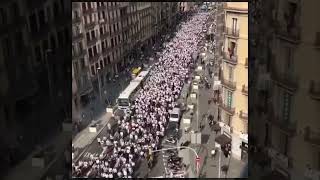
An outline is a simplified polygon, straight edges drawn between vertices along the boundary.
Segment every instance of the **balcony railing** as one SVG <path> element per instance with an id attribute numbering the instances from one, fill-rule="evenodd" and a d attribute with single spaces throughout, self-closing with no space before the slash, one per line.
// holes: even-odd
<path id="1" fill-rule="evenodd" d="M 277 35 L 280 39 L 296 44 L 300 42 L 300 38 L 302 37 L 300 37 L 301 29 L 298 27 L 294 27 L 288 28 L 285 26 L 278 26 L 278 28 L 276 30 Z"/>
<path id="2" fill-rule="evenodd" d="M 297 128 L 296 122 L 292 122 L 286 121 L 281 120 L 278 115 L 275 114 L 273 109 L 270 109 L 269 115 L 268 119 L 269 121 L 272 125 L 277 127 L 283 132 L 290 136 L 294 136 L 296 133 L 296 126 Z"/>
<path id="3" fill-rule="evenodd" d="M 272 71 L 271 76 L 273 80 L 274 81 L 280 86 L 292 92 L 296 91 L 298 87 L 298 81 L 297 77 L 291 74 L 287 73 L 279 73 L 274 67 Z"/>
<path id="4" fill-rule="evenodd" d="M 85 56 L 86 52 L 86 50 L 82 49 L 84 50 L 80 50 L 80 52 L 76 53 L 73 54 L 72 59 L 75 60 L 73 59 L 78 59 L 84 56 Z"/>
<path id="5" fill-rule="evenodd" d="M 99 37 L 94 37 L 96 38 L 93 38 L 89 40 L 87 40 L 87 46 L 91 46 L 95 44 L 97 42 L 98 38 Z"/>
<path id="6" fill-rule="evenodd" d="M 97 25 L 97 22 L 95 21 L 92 22 L 87 24 L 85 24 L 85 27 L 86 29 L 90 29 L 95 28 L 93 27 Z"/>
<path id="7" fill-rule="evenodd" d="M 104 34 L 100 34 L 100 39 L 104 39 L 110 36 L 110 32 L 105 32 Z"/>
<path id="8" fill-rule="evenodd" d="M 240 37 L 239 36 L 239 29 L 232 28 L 228 27 L 225 27 L 225 31 L 226 35 L 236 38 Z"/>
<path id="9" fill-rule="evenodd" d="M 310 82 L 309 90 L 309 94 L 312 99 L 317 100 L 319 101 L 320 99 L 320 83 L 317 84 L 313 81 Z"/>
<path id="10" fill-rule="evenodd" d="M 239 117 L 242 119 L 248 120 L 248 113 L 246 113 L 242 111 L 240 111 Z"/>
<path id="11" fill-rule="evenodd" d="M 229 106 L 222 102 L 222 103 L 219 104 L 219 107 L 228 113 L 228 114 L 233 115 L 234 115 L 235 111 L 235 108 Z"/>
<path id="12" fill-rule="evenodd" d="M 73 41 L 77 41 L 83 38 L 84 37 L 83 33 L 76 33 L 78 34 L 73 34 L 72 39 Z"/>
<path id="13" fill-rule="evenodd" d="M 222 85 L 223 85 L 228 88 L 232 90 L 236 90 L 236 82 L 231 81 L 226 79 L 222 77 L 221 80 Z"/>
<path id="14" fill-rule="evenodd" d="M 231 64 L 235 65 L 239 62 L 237 62 L 238 57 L 235 55 L 230 55 L 230 53 L 228 52 L 223 52 L 224 61 Z"/>
<path id="15" fill-rule="evenodd" d="M 97 9 L 95 8 L 88 8 L 84 10 L 83 9 L 83 14 L 87 14 L 96 12 Z"/>
<path id="16" fill-rule="evenodd" d="M 81 22 L 81 17 L 74 17 L 76 18 L 72 19 L 72 23 L 75 24 L 77 24 Z"/>
<path id="17" fill-rule="evenodd" d="M 101 53 L 98 53 L 98 54 L 92 57 L 89 57 L 89 61 L 91 62 L 95 62 L 101 57 Z"/>
<path id="18" fill-rule="evenodd" d="M 242 92 L 244 95 L 248 95 L 248 87 L 244 85 L 242 85 Z"/>
<path id="19" fill-rule="evenodd" d="M 312 131 L 310 127 L 305 127 L 304 134 L 304 140 L 309 143 L 316 146 L 320 147 L 320 132 L 318 132 Z"/>

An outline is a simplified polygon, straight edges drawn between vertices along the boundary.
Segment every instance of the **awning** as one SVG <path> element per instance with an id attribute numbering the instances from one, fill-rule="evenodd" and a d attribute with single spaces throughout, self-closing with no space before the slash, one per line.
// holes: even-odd
<path id="1" fill-rule="evenodd" d="M 224 146 L 230 143 L 231 143 L 232 139 L 231 141 L 231 138 L 224 134 L 221 135 L 215 138 L 215 142 L 216 142 L 222 146 Z"/>

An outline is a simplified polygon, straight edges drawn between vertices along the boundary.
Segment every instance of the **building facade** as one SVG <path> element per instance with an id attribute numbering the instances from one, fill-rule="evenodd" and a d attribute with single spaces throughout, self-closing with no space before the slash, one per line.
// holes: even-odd
<path id="1" fill-rule="evenodd" d="M 76 16 L 74 22 L 79 24 L 74 30 L 74 34 L 82 34 L 80 35 L 75 35 L 73 47 L 74 60 L 73 67 L 75 71 L 75 75 L 82 74 L 80 79 L 76 81 L 78 86 L 83 87 L 78 89 L 81 100 L 83 95 L 83 102 L 87 101 L 92 87 L 95 92 L 99 94 L 99 83 L 102 92 L 107 91 L 106 82 L 112 78 L 117 74 L 125 70 L 128 64 L 133 62 L 140 54 L 148 54 L 158 37 L 163 28 L 158 26 L 165 24 L 168 28 L 176 22 L 177 8 L 175 3 L 168 2 L 164 3 L 156 2 L 73 2 L 74 10 L 73 15 Z M 83 77 L 87 77 L 88 72 L 89 79 Z"/>
<path id="2" fill-rule="evenodd" d="M 259 53 L 252 55 L 256 62 L 253 65 L 257 75 L 252 80 L 252 91 L 257 100 L 253 101 L 254 105 L 252 110 L 255 120 L 259 120 L 259 123 L 253 123 L 251 128 L 254 137 L 258 145 L 263 146 L 267 153 L 270 161 L 269 167 L 280 175 L 284 179 L 319 179 L 320 170 L 319 131 L 319 95 L 320 93 L 318 68 L 320 64 L 316 57 L 319 57 L 319 24 L 309 20 L 314 12 L 316 13 L 319 2 L 315 1 L 296 1 L 282 0 L 262 3 L 262 10 L 260 16 L 268 20 L 258 26 L 265 28 L 258 29 L 253 36 L 260 35 L 261 39 L 255 39 L 251 45 Z"/>
<path id="3" fill-rule="evenodd" d="M 225 17 L 224 38 L 224 48 L 222 54 L 222 72 L 220 77 L 222 88 L 221 94 L 222 100 L 219 104 L 219 109 L 221 120 L 227 127 L 230 127 L 230 132 L 235 137 L 245 134 L 248 134 L 248 65 L 248 3 L 242 2 L 240 3 L 225 3 L 224 6 Z M 241 156 L 240 143 L 237 138 L 233 138 L 233 154 L 239 157 Z"/>
<path id="4" fill-rule="evenodd" d="M 1 141 L 2 148 L 4 157 L 14 157 L 5 162 L 8 168 L 13 164 L 19 163 L 34 150 L 36 145 L 44 144 L 48 137 L 52 138 L 53 134 L 58 132 L 63 120 L 71 117 L 70 101 L 69 103 L 71 89 L 71 68 L 69 61 L 70 57 L 65 53 L 65 49 L 71 47 L 71 38 L 70 19 L 64 17 L 68 17 L 71 10 L 68 1 L 54 0 L 42 0 L 38 1 L 1 1 L 0 6 L 0 52 L 1 74 L 1 95 L 0 116 L 1 120 L 0 129 L 1 137 L 7 137 Z M 8 146 L 15 143 L 18 145 L 12 147 Z M 15 174 L 8 170 L 7 170 L 8 174 Z M 14 155 L 10 154 L 15 151 Z"/>

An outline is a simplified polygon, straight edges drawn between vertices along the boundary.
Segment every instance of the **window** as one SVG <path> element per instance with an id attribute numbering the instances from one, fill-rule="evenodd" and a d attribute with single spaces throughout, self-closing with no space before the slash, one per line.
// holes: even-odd
<path id="1" fill-rule="evenodd" d="M 228 77 L 229 81 L 233 81 L 233 68 L 231 66 L 227 66 L 228 68 Z"/>
<path id="2" fill-rule="evenodd" d="M 59 14 L 59 9 L 58 4 L 59 3 L 55 2 L 53 8 L 53 13 L 55 18 L 57 18 Z"/>
<path id="3" fill-rule="evenodd" d="M 7 24 L 7 15 L 4 9 L 1 8 L 0 11 L 0 24 L 3 25 Z"/>
<path id="4" fill-rule="evenodd" d="M 289 122 L 290 116 L 290 111 L 291 99 L 291 95 L 288 93 L 283 91 L 283 112 L 282 110 L 283 114 L 283 121 L 285 122 Z"/>
<path id="5" fill-rule="evenodd" d="M 227 102 L 226 103 L 227 107 L 231 108 L 232 106 L 232 92 L 227 90 L 226 89 L 226 94 L 227 98 L 226 96 Z"/>
<path id="6" fill-rule="evenodd" d="M 102 11 L 102 18 L 105 19 L 105 11 Z"/>
<path id="7" fill-rule="evenodd" d="M 101 42 L 102 50 L 106 49 L 105 48 L 105 42 L 103 41 Z"/>
<path id="8" fill-rule="evenodd" d="M 102 70 L 104 66 L 103 65 L 103 61 L 101 59 L 100 63 L 100 67 Z"/>
<path id="9" fill-rule="evenodd" d="M 88 2 L 88 9 L 89 9 L 93 8 L 91 6 L 91 2 Z"/>
<path id="10" fill-rule="evenodd" d="M 84 1 L 82 4 L 82 10 L 84 10 L 85 12 L 86 8 L 86 3 Z"/>
<path id="11" fill-rule="evenodd" d="M 85 68 L 85 60 L 86 59 L 82 58 L 80 60 L 80 66 L 81 70 L 84 70 Z"/>
<path id="12" fill-rule="evenodd" d="M 78 64 L 76 60 L 74 63 L 74 71 L 77 76 L 78 73 Z"/>
<path id="13" fill-rule="evenodd" d="M 111 62 L 109 54 L 107 57 L 107 64 L 110 64 Z"/>
<path id="14" fill-rule="evenodd" d="M 33 12 L 33 14 L 29 16 L 29 18 L 30 28 L 31 32 L 36 32 L 37 30 L 37 25 L 36 16 Z"/>
<path id="15" fill-rule="evenodd" d="M 11 11 L 13 15 L 13 19 L 18 19 L 20 15 L 19 5 L 18 7 L 17 3 L 14 2 L 11 7 Z"/>
<path id="16" fill-rule="evenodd" d="M 100 68 L 99 67 L 99 63 L 97 61 L 95 64 L 96 69 Z"/>
<path id="17" fill-rule="evenodd" d="M 41 57 L 41 49 L 39 45 L 37 46 L 36 46 L 35 50 L 36 60 L 37 62 L 41 62 L 42 58 Z"/>
<path id="18" fill-rule="evenodd" d="M 105 58 L 103 58 L 103 62 L 104 68 L 107 64 L 107 59 Z"/>
<path id="19" fill-rule="evenodd" d="M 48 48 L 48 40 L 44 40 L 42 43 L 42 46 L 44 50 L 47 50 Z"/>
<path id="20" fill-rule="evenodd" d="M 87 41 L 90 41 L 90 33 L 88 32 L 87 31 L 86 36 Z"/>
<path id="21" fill-rule="evenodd" d="M 103 29 L 104 28 L 100 27 L 100 35 L 101 35 L 105 34 L 103 33 Z"/>
<path id="22" fill-rule="evenodd" d="M 232 33 L 235 33 L 237 29 L 237 18 L 232 18 Z"/>
<path id="23" fill-rule="evenodd" d="M 51 48 L 52 50 L 56 49 L 56 44 L 55 37 L 52 35 L 50 39 L 51 44 Z"/>
<path id="24" fill-rule="evenodd" d="M 111 46 L 113 49 L 114 45 L 114 41 L 112 37 L 111 39 Z"/>
<path id="25" fill-rule="evenodd" d="M 94 77 L 95 73 L 95 69 L 93 64 L 91 67 L 91 73 Z"/>
<path id="26" fill-rule="evenodd" d="M 88 52 L 90 58 L 93 57 L 93 52 L 91 47 L 90 49 L 89 47 Z"/>
<path id="27" fill-rule="evenodd" d="M 93 40 L 95 38 L 95 34 L 94 31 L 91 31 L 91 36 Z"/>
<path id="28" fill-rule="evenodd" d="M 65 1 L 64 0 L 60 0 L 60 1 L 62 12 L 64 12 L 65 8 L 64 3 Z"/>
<path id="29" fill-rule="evenodd" d="M 83 45 L 82 42 L 80 42 L 78 43 L 79 51 L 82 52 L 84 48 L 83 49 Z"/>
<path id="30" fill-rule="evenodd" d="M 74 11 L 74 16 L 75 18 L 79 18 L 79 14 L 78 11 Z"/>
<path id="31" fill-rule="evenodd" d="M 95 55 L 99 54 L 97 52 L 97 47 L 95 46 L 93 46 L 94 55 Z"/>

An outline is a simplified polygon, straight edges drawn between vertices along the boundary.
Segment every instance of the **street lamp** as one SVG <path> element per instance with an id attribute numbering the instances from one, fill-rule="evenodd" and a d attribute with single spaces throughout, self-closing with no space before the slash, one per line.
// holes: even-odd
<path id="1" fill-rule="evenodd" d="M 100 102 L 102 102 L 101 88 L 100 81 L 100 73 L 99 73 L 101 69 L 99 66 L 97 69 L 98 80 L 99 90 Z"/>

